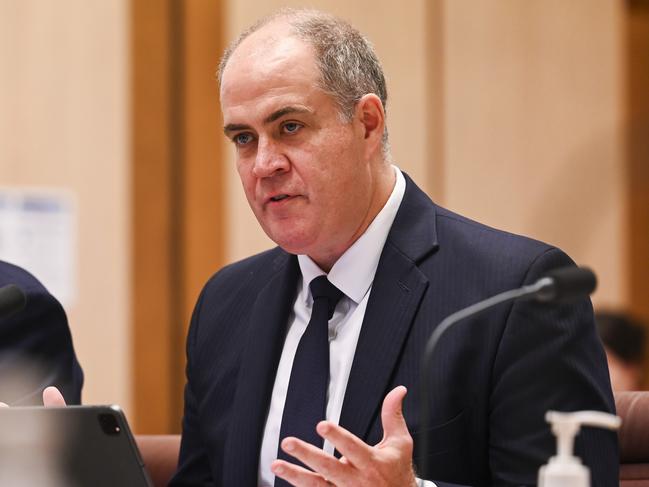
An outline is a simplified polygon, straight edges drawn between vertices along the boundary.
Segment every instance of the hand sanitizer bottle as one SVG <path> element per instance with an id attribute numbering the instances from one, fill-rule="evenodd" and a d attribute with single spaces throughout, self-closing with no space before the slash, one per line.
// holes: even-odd
<path id="1" fill-rule="evenodd" d="M 590 487 L 590 470 L 582 464 L 580 459 L 573 455 L 574 438 L 579 431 L 582 425 L 606 428 L 613 430 L 617 429 L 621 423 L 621 418 L 610 414 L 597 411 L 581 411 L 570 413 L 563 413 L 549 410 L 546 414 L 546 421 L 552 425 L 552 430 L 557 439 L 557 455 L 550 458 L 549 463 L 539 468 L 538 487 Z"/>

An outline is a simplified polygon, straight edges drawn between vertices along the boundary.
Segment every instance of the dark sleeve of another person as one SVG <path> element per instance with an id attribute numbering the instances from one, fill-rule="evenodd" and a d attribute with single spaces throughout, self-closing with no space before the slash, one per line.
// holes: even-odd
<path id="1" fill-rule="evenodd" d="M 24 270 L 10 264 L 0 263 L 0 287 L 9 284 L 16 284 L 24 290 L 27 298 L 27 304 L 23 310 L 5 318 L 0 318 L 0 401 L 13 405 L 42 405 L 42 390 L 49 385 L 56 386 L 62 393 L 68 404 L 80 404 L 83 381 L 83 373 L 75 354 L 65 311 L 61 305 L 44 287 L 38 280 Z"/>

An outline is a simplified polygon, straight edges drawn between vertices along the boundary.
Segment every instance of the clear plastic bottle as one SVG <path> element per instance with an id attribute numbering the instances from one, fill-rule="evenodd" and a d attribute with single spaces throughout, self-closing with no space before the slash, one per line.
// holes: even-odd
<path id="1" fill-rule="evenodd" d="M 557 440 L 557 454 L 549 459 L 549 463 L 539 468 L 538 487 L 591 487 L 589 468 L 583 465 L 580 459 L 573 455 L 574 439 L 582 426 L 593 426 L 614 430 L 620 427 L 621 421 L 620 417 L 597 411 L 582 411 L 570 413 L 562 413 L 549 410 L 546 414 L 546 421 L 552 425 L 552 430 Z"/>

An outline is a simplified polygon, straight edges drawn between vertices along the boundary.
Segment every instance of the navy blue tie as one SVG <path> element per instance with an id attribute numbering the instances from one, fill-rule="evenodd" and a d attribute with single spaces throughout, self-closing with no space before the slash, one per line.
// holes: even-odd
<path id="1" fill-rule="evenodd" d="M 321 448 L 324 440 L 317 434 L 315 426 L 326 417 L 326 400 L 329 377 L 329 356 L 328 323 L 342 294 L 323 274 L 312 280 L 310 286 L 313 302 L 311 318 L 297 348 L 292 367 L 289 385 L 280 428 L 280 444 L 285 437 L 293 436 Z M 278 446 L 278 458 L 300 465 L 299 461 L 288 455 Z M 290 484 L 276 476 L 275 487 L 284 487 Z"/>

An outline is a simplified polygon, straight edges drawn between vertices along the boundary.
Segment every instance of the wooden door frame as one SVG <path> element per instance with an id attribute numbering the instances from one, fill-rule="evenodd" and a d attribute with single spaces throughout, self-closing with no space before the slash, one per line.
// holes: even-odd
<path id="1" fill-rule="evenodd" d="M 223 46 L 223 9 L 220 0 L 133 0 L 131 4 L 132 182 L 132 258 L 133 374 L 132 393 L 134 410 L 131 415 L 135 431 L 139 433 L 178 433 L 181 427 L 185 360 L 185 338 L 192 309 L 201 287 L 210 275 L 223 264 L 225 223 L 221 123 L 215 72 Z"/>

